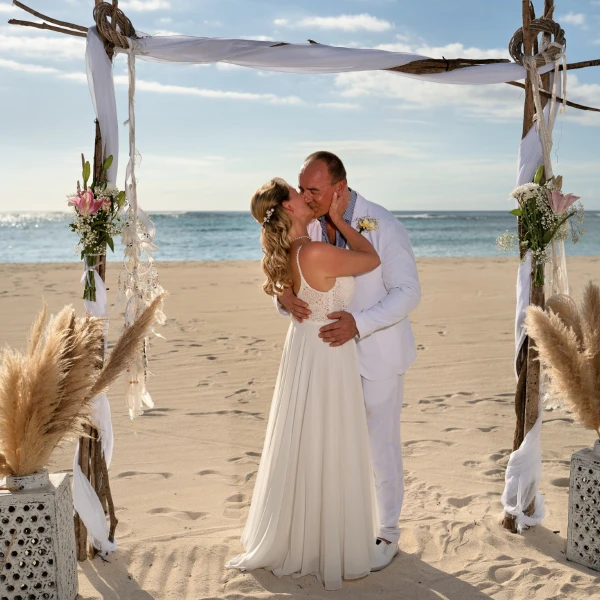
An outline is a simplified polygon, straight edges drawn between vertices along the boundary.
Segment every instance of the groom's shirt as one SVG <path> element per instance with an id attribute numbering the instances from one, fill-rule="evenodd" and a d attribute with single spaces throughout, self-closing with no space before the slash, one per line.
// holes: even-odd
<path id="1" fill-rule="evenodd" d="M 350 189 L 351 195 L 349 204 L 343 216 L 344 221 L 350 225 L 352 224 L 353 215 L 357 198 L 357 192 Z M 330 244 L 327 232 L 326 221 L 326 217 L 323 216 L 318 219 L 320 221 L 322 229 L 322 241 Z M 336 241 L 335 245 L 340 248 L 346 248 L 346 241 L 339 231 L 336 230 Z"/>

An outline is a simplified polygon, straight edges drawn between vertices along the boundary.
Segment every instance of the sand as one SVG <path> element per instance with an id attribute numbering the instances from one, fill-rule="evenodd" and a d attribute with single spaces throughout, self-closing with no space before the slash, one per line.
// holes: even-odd
<path id="1" fill-rule="evenodd" d="M 256 262 L 192 263 L 160 263 L 161 282 L 170 293 L 165 309 L 169 320 L 162 332 L 168 340 L 155 340 L 150 353 L 150 390 L 157 406 L 131 425 L 124 405 L 122 381 L 110 393 L 116 439 L 111 481 L 119 522 L 117 533 L 119 550 L 105 562 L 98 558 L 80 565 L 80 595 L 86 599 L 111 599 L 302 598 L 502 600 L 529 598 L 551 599 L 600 597 L 600 574 L 566 561 L 564 553 L 567 525 L 569 463 L 572 452 L 592 444 L 595 435 L 576 424 L 567 412 L 545 411 L 543 430 L 543 485 L 548 514 L 543 524 L 518 536 L 502 530 L 500 496 L 514 429 L 513 321 L 516 259 L 429 259 L 418 261 L 424 299 L 411 317 L 419 349 L 417 362 L 408 373 L 402 421 L 406 492 L 402 518 L 401 553 L 389 568 L 356 582 L 348 582 L 340 592 L 325 592 L 314 577 L 278 579 L 262 570 L 247 574 L 224 570 L 224 561 L 241 550 L 239 539 L 252 493 L 287 321 L 277 315 L 260 288 L 262 277 Z M 44 295 L 53 313 L 69 302 L 80 306 L 79 265 L 0 265 L 0 342 L 23 347 L 27 331 Z M 600 276 L 600 257 L 569 259 L 571 283 L 577 299 L 586 281 Z M 73 445 L 56 452 L 54 470 L 71 469 Z M 114 295 L 118 270 L 117 263 L 109 265 L 108 285 Z"/>

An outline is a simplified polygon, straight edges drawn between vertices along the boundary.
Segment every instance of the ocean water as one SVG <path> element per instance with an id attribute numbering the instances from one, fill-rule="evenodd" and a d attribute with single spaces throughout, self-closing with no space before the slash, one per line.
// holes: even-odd
<path id="1" fill-rule="evenodd" d="M 260 227 L 248 212 L 158 212 L 150 215 L 157 228 L 156 243 L 158 247 L 155 258 L 162 261 L 229 260 L 256 260 L 262 257 L 259 241 Z M 406 212 L 396 211 L 395 215 L 402 221 L 408 231 L 416 257 L 477 257 L 506 256 L 495 248 L 495 239 L 506 231 L 516 233 L 516 219 L 506 212 Z M 0 213 L 0 263 L 75 262 L 79 259 L 74 250 L 78 238 L 69 230 L 70 213 L 18 213 Z M 588 211 L 583 226 L 587 233 L 577 245 L 567 242 L 567 255 L 600 256 L 600 211 Z M 115 256 L 109 251 L 109 260 L 122 260 L 122 247 L 117 240 Z"/>

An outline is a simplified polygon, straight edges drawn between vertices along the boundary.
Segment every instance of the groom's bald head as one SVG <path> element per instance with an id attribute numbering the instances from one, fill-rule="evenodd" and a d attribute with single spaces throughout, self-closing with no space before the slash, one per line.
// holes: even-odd
<path id="1" fill-rule="evenodd" d="M 342 180 L 347 180 L 346 170 L 342 161 L 337 155 L 327 151 L 317 151 L 308 156 L 305 160 L 303 164 L 302 170 L 310 164 L 316 161 L 322 161 L 326 166 L 331 179 L 331 185 L 335 184 Z"/>

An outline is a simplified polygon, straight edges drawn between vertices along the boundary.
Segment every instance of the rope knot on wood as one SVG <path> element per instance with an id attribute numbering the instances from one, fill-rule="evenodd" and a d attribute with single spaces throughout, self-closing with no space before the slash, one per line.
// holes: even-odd
<path id="1" fill-rule="evenodd" d="M 118 8 L 118 2 L 115 0 L 111 3 L 107 2 L 103 2 L 95 6 L 93 13 L 94 18 L 99 34 L 103 39 L 108 53 L 112 55 L 115 46 L 124 49 L 129 49 L 127 38 L 136 38 L 136 32 L 129 18 Z"/>
<path id="2" fill-rule="evenodd" d="M 551 19 L 547 18 L 539 18 L 531 21 L 530 30 L 536 37 L 539 34 L 550 34 L 553 38 L 552 42 L 545 44 L 542 41 L 541 51 L 531 57 L 524 55 L 523 50 L 523 29 L 521 28 L 516 31 L 509 43 L 509 52 L 514 61 L 524 66 L 526 62 L 530 61 L 535 63 L 538 68 L 555 61 L 564 54 L 566 47 L 565 33 L 560 25 Z"/>

